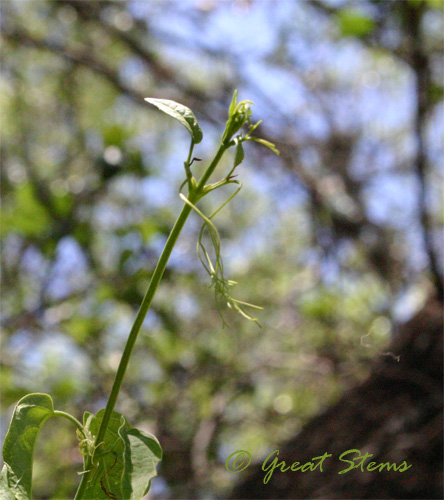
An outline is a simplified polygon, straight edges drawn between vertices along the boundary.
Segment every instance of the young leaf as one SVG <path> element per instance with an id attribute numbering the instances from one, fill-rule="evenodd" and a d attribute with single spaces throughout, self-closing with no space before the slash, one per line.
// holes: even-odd
<path id="1" fill-rule="evenodd" d="M 145 98 L 146 101 L 152 104 L 165 113 L 173 117 L 183 124 L 189 132 L 195 144 L 201 142 L 203 135 L 202 131 L 193 113 L 189 108 L 174 101 L 165 99 Z"/>
<path id="2" fill-rule="evenodd" d="M 3 455 L 4 465 L 0 477 L 0 498 L 7 500 L 30 500 L 32 487 L 32 468 L 34 447 L 39 433 L 45 421 L 54 414 L 53 402 L 51 397 L 46 394 L 34 393 L 24 397 L 17 403 L 3 446 Z"/>
<path id="3" fill-rule="evenodd" d="M 241 141 L 238 141 L 236 148 L 234 162 L 233 170 L 240 164 L 241 164 L 245 156 L 243 148 L 242 143 Z"/>
<path id="4" fill-rule="evenodd" d="M 125 467 L 123 479 L 123 490 L 124 498 L 128 500 L 140 500 L 149 491 L 151 479 L 157 475 L 156 466 L 162 458 L 162 450 L 158 441 L 153 435 L 145 433 L 135 428 L 129 430 L 123 429 L 119 432 L 125 442 Z"/>
<path id="5" fill-rule="evenodd" d="M 229 107 L 228 117 L 230 118 L 234 113 L 236 109 L 237 103 L 237 92 L 238 94 L 237 88 L 234 92 L 232 100 Z"/>
<path id="6" fill-rule="evenodd" d="M 261 144 L 267 147 L 276 154 L 279 155 L 280 153 L 278 149 L 276 148 L 274 144 L 264 139 L 253 137 L 252 137 L 248 140 L 252 140 Z"/>
<path id="7" fill-rule="evenodd" d="M 228 144 L 231 140 L 234 135 L 245 123 L 249 122 L 251 115 L 251 109 L 250 104 L 253 104 L 252 101 L 244 100 L 238 103 L 237 100 L 237 90 L 235 90 L 232 101 L 229 108 L 228 118 L 221 142 L 224 144 Z"/>

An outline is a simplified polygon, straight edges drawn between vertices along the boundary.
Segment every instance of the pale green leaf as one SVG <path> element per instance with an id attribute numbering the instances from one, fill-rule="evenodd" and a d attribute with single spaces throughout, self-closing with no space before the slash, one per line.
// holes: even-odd
<path id="1" fill-rule="evenodd" d="M 123 486 L 124 498 L 128 500 L 139 500 L 149 491 L 151 479 L 157 475 L 156 468 L 157 464 L 162 458 L 162 450 L 158 441 L 153 435 L 146 433 L 134 428 L 128 430 L 122 429 L 120 432 L 125 442 L 125 471 L 123 481 Z"/>
<path id="2" fill-rule="evenodd" d="M 24 397 L 17 403 L 3 446 L 3 455 L 4 465 L 0 477 L 0 498 L 7 500 L 30 500 L 32 487 L 32 468 L 34 448 L 39 433 L 46 420 L 54 414 L 53 402 L 50 396 L 46 394 L 34 393 Z"/>
<path id="3" fill-rule="evenodd" d="M 183 124 L 189 132 L 195 144 L 201 142 L 203 135 L 202 131 L 193 112 L 189 108 L 174 101 L 165 99 L 145 98 L 146 101 L 152 104 L 165 113 L 173 117 Z"/>
<path id="4" fill-rule="evenodd" d="M 279 155 L 280 153 L 278 149 L 276 148 L 274 144 L 264 139 L 253 137 L 250 139 L 261 144 L 267 147 L 271 150 L 276 154 Z"/>

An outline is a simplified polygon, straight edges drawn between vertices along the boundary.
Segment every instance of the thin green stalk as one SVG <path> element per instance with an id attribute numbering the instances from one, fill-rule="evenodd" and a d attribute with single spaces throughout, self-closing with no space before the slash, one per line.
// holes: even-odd
<path id="1" fill-rule="evenodd" d="M 65 412 L 57 410 L 54 410 L 53 415 L 56 416 L 60 416 L 65 418 L 69 420 L 76 425 L 79 430 L 82 431 L 83 431 L 83 425 L 73 416 Z"/>
<path id="2" fill-rule="evenodd" d="M 168 261 L 176 242 L 185 223 L 192 209 L 186 202 L 171 231 L 155 269 L 148 288 L 140 307 L 123 352 L 122 356 L 96 439 L 95 446 L 97 447 L 104 439 L 109 422 L 116 403 L 131 355 L 134 346 L 138 335 L 162 277 Z M 191 203 L 196 203 L 202 194 L 204 186 L 217 166 L 224 153 L 229 146 L 221 144 L 213 160 L 199 181 L 196 188 L 189 196 Z M 85 473 L 82 478 L 74 500 L 83 500 L 83 496 L 88 483 L 92 468 L 92 457 L 88 455 L 85 466 Z"/>
<path id="3" fill-rule="evenodd" d="M 188 157 L 184 165 L 186 173 L 186 177 L 187 177 L 186 181 L 188 184 L 188 189 L 189 193 L 191 192 L 192 188 L 192 182 L 191 184 L 192 174 L 190 168 L 191 160 L 194 147 L 194 140 L 191 140 L 191 142 Z"/>

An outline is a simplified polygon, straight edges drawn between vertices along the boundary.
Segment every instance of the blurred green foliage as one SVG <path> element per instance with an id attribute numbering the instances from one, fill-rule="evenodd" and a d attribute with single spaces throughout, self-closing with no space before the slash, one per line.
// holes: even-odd
<path id="1" fill-rule="evenodd" d="M 342 35 L 346 37 L 351 36 L 362 37 L 370 34 L 373 30 L 375 26 L 373 20 L 367 16 L 363 15 L 357 11 L 352 9 L 344 9 L 339 13 L 338 18 L 340 30 Z"/>

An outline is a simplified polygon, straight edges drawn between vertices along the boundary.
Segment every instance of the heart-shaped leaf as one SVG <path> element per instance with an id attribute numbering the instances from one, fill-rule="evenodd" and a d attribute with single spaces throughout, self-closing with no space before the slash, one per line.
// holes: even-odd
<path id="1" fill-rule="evenodd" d="M 146 101 L 152 104 L 165 113 L 173 117 L 183 124 L 189 132 L 195 144 L 201 142 L 203 135 L 202 131 L 193 112 L 189 108 L 174 101 L 165 99 L 145 98 Z"/>
<path id="2" fill-rule="evenodd" d="M 85 491 L 85 498 L 92 498 L 96 500 L 112 499 L 117 500 L 139 500 L 149 491 L 151 479 L 157 475 L 156 466 L 162 457 L 162 451 L 159 443 L 155 437 L 131 427 L 124 416 L 114 411 L 109 422 L 103 443 L 95 450 L 93 469 Z M 89 430 L 94 440 L 97 435 L 105 410 L 101 410 L 91 418 L 91 414 L 86 414 L 84 421 L 89 420 Z"/>
<path id="3" fill-rule="evenodd" d="M 46 420 L 54 415 L 54 411 L 52 398 L 48 394 L 34 393 L 24 397 L 17 403 L 3 446 L 3 454 L 4 466 L 0 475 L 0 498 L 7 500 L 30 500 L 32 487 L 32 468 L 34 448 L 39 433 Z"/>
<path id="4" fill-rule="evenodd" d="M 153 435 L 143 432 L 133 427 L 131 430 L 122 429 L 120 433 L 125 441 L 125 471 L 123 481 L 123 488 L 124 498 L 128 500 L 139 500 L 149 491 L 151 479 L 157 475 L 156 467 L 158 463 L 162 458 L 162 450 L 158 441 Z"/>
<path id="5" fill-rule="evenodd" d="M 122 429 L 132 429 L 123 415 L 117 412 L 113 412 L 109 422 L 103 443 L 99 445 L 95 452 L 94 457 L 93 471 L 84 494 L 86 498 L 90 498 L 95 500 L 108 499 L 121 499 L 125 498 L 122 492 L 122 479 L 124 472 L 124 462 L 125 442 L 118 432 Z M 93 438 L 96 438 L 105 410 L 100 410 L 97 415 L 92 417 L 88 414 L 90 420 L 89 425 L 89 430 Z"/>

